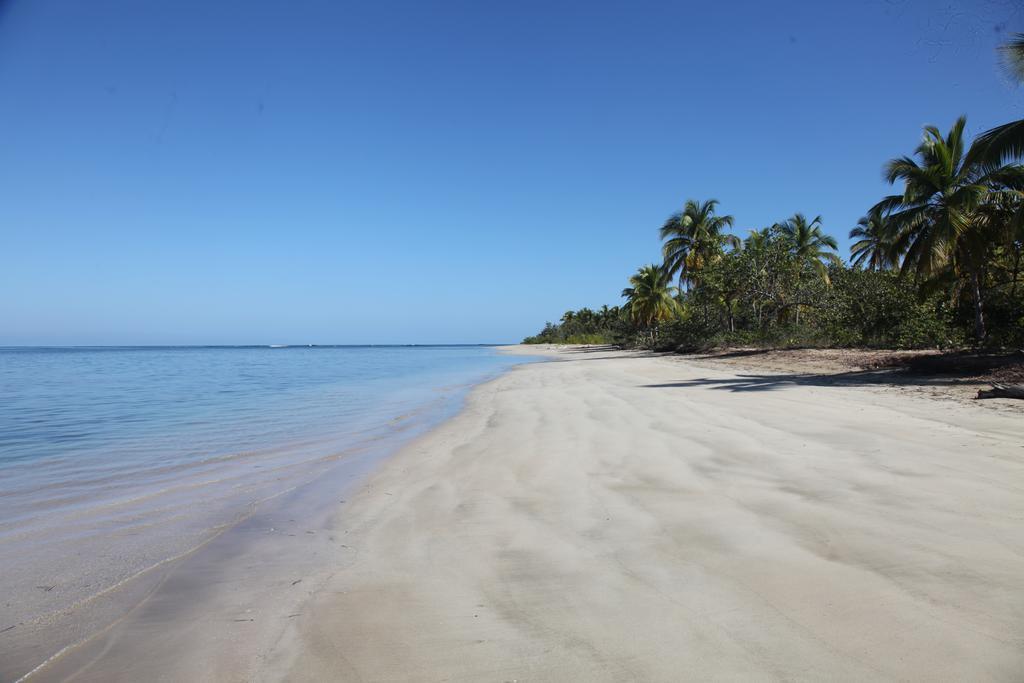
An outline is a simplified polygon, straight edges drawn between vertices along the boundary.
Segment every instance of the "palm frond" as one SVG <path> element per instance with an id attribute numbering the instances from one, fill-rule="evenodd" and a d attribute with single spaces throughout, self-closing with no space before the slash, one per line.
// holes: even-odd
<path id="1" fill-rule="evenodd" d="M 980 135 L 973 144 L 966 163 L 976 164 L 980 163 L 992 166 L 998 166 L 1014 159 L 1024 159 L 1024 118 L 991 129 Z"/>
<path id="2" fill-rule="evenodd" d="M 1024 33 L 1018 33 L 1008 42 L 998 48 L 1004 66 L 1009 76 L 1018 82 L 1024 84 Z"/>

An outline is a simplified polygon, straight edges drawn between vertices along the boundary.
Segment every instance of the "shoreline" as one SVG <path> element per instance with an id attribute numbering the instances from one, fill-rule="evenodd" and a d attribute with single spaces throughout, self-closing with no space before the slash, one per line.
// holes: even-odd
<path id="1" fill-rule="evenodd" d="M 916 399 L 870 388 L 785 384 L 745 387 L 734 372 L 640 353 L 579 349 L 547 352 L 553 362 L 518 365 L 470 390 L 459 412 L 385 458 L 312 531 L 324 569 L 313 577 L 278 577 L 253 589 L 251 572 L 225 578 L 226 565 L 206 567 L 216 598 L 197 614 L 170 601 L 105 643 L 78 680 L 140 679 L 160 675 L 170 680 L 480 679 L 595 680 L 757 677 L 840 680 L 921 677 L 1009 680 L 1024 664 L 1024 534 L 1024 492 L 1012 484 L 1024 474 L 1024 428 L 1009 415 Z M 283 615 L 279 595 L 294 595 L 294 611 Z M 536 347 L 510 347 L 503 351 L 538 356 Z M 239 610 L 225 622 L 223 599 Z M 240 585 L 250 593 L 229 599 Z"/>
<path id="2" fill-rule="evenodd" d="M 154 603 L 166 602 L 168 593 L 173 593 L 177 602 L 193 604 L 201 613 L 201 590 L 190 577 L 230 571 L 247 552 L 246 546 L 274 557 L 273 544 L 253 533 L 265 519 L 277 520 L 277 533 L 290 524 L 305 521 L 326 531 L 326 517 L 337 513 L 336 506 L 331 505 L 340 490 L 348 492 L 385 460 L 459 412 L 468 395 L 475 386 L 502 374 L 501 370 L 489 372 L 468 383 L 445 384 L 434 387 L 429 401 L 396 415 L 369 431 L 353 431 L 348 446 L 339 446 L 310 459 L 303 456 L 279 476 L 285 487 L 245 505 L 236 515 L 201 535 L 196 543 L 78 601 L 45 615 L 14 623 L 1 638 L 3 654 L 0 679 L 16 681 L 50 680 L 85 676 L 92 659 L 109 649 L 109 642 L 120 639 L 122 630 L 136 627 L 140 611 L 144 621 L 155 617 L 146 613 Z M 317 569 L 299 560 L 276 570 L 291 573 L 303 566 L 308 573 Z M 252 580 L 269 581 L 271 571 Z M 190 584 L 188 589 L 168 584 Z"/>
<path id="3" fill-rule="evenodd" d="M 36 618 L 29 624 L 18 624 L 21 632 L 9 634 L 15 639 L 6 643 L 4 666 L 13 682 L 47 680 L 56 670 L 58 679 L 75 674 L 83 652 L 94 654 L 94 644 L 116 630 L 162 591 L 169 580 L 191 571 L 190 562 L 209 562 L 211 555 L 217 558 L 214 564 L 223 564 L 225 558 L 238 551 L 241 533 L 261 519 L 288 509 L 290 500 L 306 501 L 321 478 L 344 482 L 366 474 L 377 462 L 401 447 L 400 443 L 374 451 L 365 444 L 319 460 L 316 468 L 309 471 L 305 477 L 274 493 L 248 505 L 233 518 L 211 529 L 195 544 L 174 555 L 163 559 L 63 609 Z M 30 654 L 41 641 L 48 644 L 56 641 L 61 645 L 55 650 L 49 649 L 40 656 Z M 185 594 L 178 597 L 197 603 L 197 596 Z"/>

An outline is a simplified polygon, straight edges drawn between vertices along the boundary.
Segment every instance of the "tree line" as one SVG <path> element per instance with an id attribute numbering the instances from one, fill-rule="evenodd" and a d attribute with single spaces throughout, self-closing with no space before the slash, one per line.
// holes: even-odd
<path id="1" fill-rule="evenodd" d="M 968 141 L 965 117 L 960 117 L 946 133 L 928 125 L 914 153 L 890 160 L 884 167 L 885 178 L 896 190 L 873 205 L 849 232 L 852 241 L 848 263 L 838 256 L 836 239 L 824 231 L 822 217 L 799 214 L 740 236 L 733 233 L 733 216 L 720 214 L 717 200 L 690 201 L 661 225 L 662 261 L 640 267 L 622 293 L 625 305 L 567 312 L 557 324 L 551 323 L 525 343 L 613 343 L 663 349 L 695 349 L 718 345 L 752 344 L 767 345 L 869 346 L 899 348 L 1021 345 L 1024 341 L 1024 284 L 1020 279 L 1024 250 L 1024 144 L 1024 120 L 1009 122 Z M 1024 84 L 1024 33 L 1001 48 L 1007 69 Z"/>

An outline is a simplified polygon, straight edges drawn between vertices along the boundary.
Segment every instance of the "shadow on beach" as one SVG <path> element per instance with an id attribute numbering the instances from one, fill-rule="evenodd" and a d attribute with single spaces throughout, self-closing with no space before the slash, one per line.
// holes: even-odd
<path id="1" fill-rule="evenodd" d="M 977 379 L 936 376 L 915 376 L 906 371 L 892 370 L 863 370 L 840 373 L 811 373 L 738 374 L 734 377 L 722 378 L 702 378 L 672 382 L 642 385 L 646 388 L 671 388 L 704 387 L 740 392 L 751 391 L 769 391 L 790 386 L 903 386 L 930 387 L 951 387 L 977 384 Z"/>
<path id="2" fill-rule="evenodd" d="M 627 350 L 611 344 L 600 345 L 548 347 L 558 353 L 549 362 L 573 362 L 599 360 L 631 360 L 661 358 L 682 362 L 693 368 L 727 371 L 731 375 L 723 377 L 704 376 L 670 381 L 638 385 L 644 388 L 660 389 L 705 387 L 732 392 L 762 392 L 800 386 L 841 387 L 867 386 L 917 390 L 931 396 L 971 399 L 995 383 L 1024 384 L 1024 351 L 953 351 L 905 351 L 858 349 L 781 349 L 735 348 L 695 353 L 681 353 L 669 351 Z"/>
<path id="3" fill-rule="evenodd" d="M 701 357 L 690 357 L 698 363 L 705 362 L 717 367 L 728 368 L 738 373 L 732 378 L 703 378 L 644 385 L 649 388 L 693 387 L 704 386 L 731 391 L 768 391 L 787 386 L 873 386 L 968 390 L 985 384 L 997 382 L 1024 383 L 1024 354 L 1018 351 L 1008 352 L 885 352 L 846 350 L 802 350 L 738 349 Z M 831 363 L 830 368 L 818 365 L 824 360 Z M 764 373 L 755 365 L 764 364 Z M 846 368 L 835 367 L 842 363 Z"/>
<path id="4" fill-rule="evenodd" d="M 558 352 L 558 356 L 569 356 L 564 358 L 555 356 L 548 359 L 552 362 L 570 362 L 598 360 L 622 360 L 663 357 L 681 357 L 676 353 L 669 351 L 658 351 L 631 349 L 624 349 L 616 345 L 607 344 L 604 345 L 575 346 L 551 349 Z"/>

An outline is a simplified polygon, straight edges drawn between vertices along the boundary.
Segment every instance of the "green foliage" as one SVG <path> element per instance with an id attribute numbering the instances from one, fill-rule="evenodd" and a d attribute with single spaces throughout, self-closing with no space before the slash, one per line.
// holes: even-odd
<path id="1" fill-rule="evenodd" d="M 678 293 L 678 289 L 670 285 L 668 272 L 655 264 L 641 267 L 629 280 L 631 286 L 622 290 L 622 296 L 626 298 L 627 302 L 623 309 L 626 316 L 636 325 L 641 328 L 649 328 L 673 317 L 677 312 L 678 304 L 674 297 Z"/>
<path id="2" fill-rule="evenodd" d="M 925 281 L 951 283 L 953 299 L 969 298 L 973 307 L 973 328 L 976 341 L 982 343 L 986 336 L 985 311 L 985 284 L 989 262 L 998 248 L 1014 242 L 1015 214 L 1021 214 L 1024 185 L 1024 166 L 984 163 L 986 142 L 976 141 L 968 146 L 965 137 L 966 117 L 960 117 L 945 136 L 934 126 L 926 126 L 924 138 L 912 156 L 892 159 L 886 166 L 886 176 L 890 183 L 903 183 L 903 192 L 884 198 L 872 211 L 885 215 L 894 257 L 902 257 L 901 270 Z"/>
<path id="3" fill-rule="evenodd" d="M 845 346 L 891 348 L 926 348 L 960 346 L 964 341 L 964 329 L 955 324 L 955 311 L 945 298 L 934 294 L 922 298 L 917 286 L 909 279 L 889 271 L 875 271 L 833 267 L 831 271 L 832 286 L 825 291 L 815 310 L 815 323 L 832 345 Z"/>
<path id="4" fill-rule="evenodd" d="M 850 232 L 852 265 L 844 264 L 835 252 L 836 240 L 824 231 L 820 215 L 808 221 L 802 213 L 762 230 L 751 230 L 743 242 L 724 231 L 732 226 L 732 216 L 716 216 L 717 202 L 688 200 L 683 211 L 670 217 L 660 229 L 664 264 L 641 267 L 621 294 L 628 300 L 621 310 L 604 308 L 601 315 L 587 309 L 567 313 L 558 325 L 549 324 L 526 343 L 610 343 L 664 350 L 694 350 L 723 345 L 884 347 L 895 348 L 957 347 L 971 340 L 991 346 L 1024 346 L 1024 167 L 1006 161 L 1024 157 L 1024 120 L 988 131 L 968 146 L 965 136 L 966 119 L 961 116 L 946 135 L 929 125 L 913 156 L 896 157 L 885 166 L 887 180 L 902 184 L 902 192 L 882 199 Z M 1020 38 L 1009 47 L 1019 59 L 1023 43 Z M 669 285 L 676 275 L 686 291 Z"/>
<path id="5" fill-rule="evenodd" d="M 776 227 L 788 246 L 791 254 L 798 264 L 809 265 L 828 283 L 827 264 L 839 262 L 838 256 L 834 253 L 837 248 L 837 243 L 834 237 L 823 232 L 821 215 L 808 222 L 802 213 L 798 213 Z"/>
<path id="6" fill-rule="evenodd" d="M 867 270 L 832 261 L 824 278 L 817 264 L 826 260 L 820 256 L 801 256 L 790 233 L 778 225 L 751 234 L 741 247 L 721 254 L 702 268 L 699 284 L 678 295 L 671 314 L 651 321 L 629 315 L 632 308 L 568 311 L 557 326 L 549 323 L 541 333 L 525 341 L 529 343 L 606 343 L 663 350 L 693 351 L 720 346 L 924 348 L 961 346 L 970 338 L 971 306 L 950 297 L 949 282 L 924 288 L 913 277 L 890 270 Z M 990 269 L 991 317 L 994 329 L 998 320 L 1000 344 L 1024 342 L 1024 281 L 1012 286 L 1022 267 L 1019 250 L 1005 250 Z M 662 296 L 670 288 L 650 265 L 635 276 L 659 285 Z"/>
<path id="7" fill-rule="evenodd" d="M 877 209 L 872 209 L 868 215 L 859 219 L 857 226 L 850 231 L 849 237 L 856 240 L 851 246 L 851 264 L 855 267 L 863 267 L 869 270 L 886 270 L 895 267 L 898 259 L 892 241 L 892 232 L 887 216 Z"/>
<path id="8" fill-rule="evenodd" d="M 622 344 L 633 334 L 632 326 L 626 319 L 621 308 L 605 306 L 596 311 L 586 308 L 576 311 L 566 311 L 559 324 L 547 323 L 542 331 L 523 340 L 523 344 Z"/>
<path id="9" fill-rule="evenodd" d="M 715 216 L 718 201 L 714 199 L 702 202 L 690 199 L 686 202 L 683 211 L 669 217 L 660 229 L 659 234 L 662 240 L 663 268 L 669 280 L 679 274 L 681 287 L 685 281 L 696 286 L 703 269 L 717 260 L 726 244 L 736 246 L 738 239 L 724 232 L 733 225 L 733 216 Z"/>

